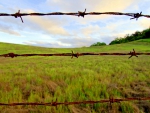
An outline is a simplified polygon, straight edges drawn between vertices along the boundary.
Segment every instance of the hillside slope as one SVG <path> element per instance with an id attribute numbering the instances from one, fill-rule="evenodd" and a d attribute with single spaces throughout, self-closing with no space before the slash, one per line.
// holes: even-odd
<path id="1" fill-rule="evenodd" d="M 48 48 L 32 46 L 16 44 L 4 43 L 0 42 L 0 54 L 10 53 L 11 52 L 19 54 L 28 53 L 59 53 L 66 52 L 64 53 L 68 52 L 67 53 L 71 52 L 71 50 L 73 50 L 77 52 L 118 52 L 116 51 L 121 52 L 119 51 L 126 52 L 131 51 L 133 48 L 138 51 L 148 52 L 150 47 L 150 39 L 141 39 L 139 40 L 126 43 L 118 44 L 114 45 L 100 46 L 90 47 L 74 48 Z"/>

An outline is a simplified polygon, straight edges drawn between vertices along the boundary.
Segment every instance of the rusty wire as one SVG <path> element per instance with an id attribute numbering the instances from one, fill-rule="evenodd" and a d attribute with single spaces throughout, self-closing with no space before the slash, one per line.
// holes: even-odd
<path id="1" fill-rule="evenodd" d="M 141 101 L 142 100 L 147 101 L 145 100 L 150 100 L 150 97 L 138 98 L 128 98 L 116 99 L 112 97 L 108 99 L 106 99 L 95 101 L 91 100 L 87 101 L 82 101 L 68 102 L 64 101 L 66 102 L 57 102 L 57 98 L 56 101 L 53 102 L 53 101 L 49 103 L 45 103 L 31 102 L 17 103 L 0 103 L 0 106 L 12 106 L 27 105 L 32 105 L 33 106 L 37 105 L 40 106 L 38 105 L 49 106 L 56 106 L 57 107 L 59 105 L 68 105 L 83 104 L 89 104 L 104 103 L 110 103 L 111 106 L 113 102 L 114 103 L 119 103 L 125 101 L 133 101 L 137 100 Z"/>
<path id="2" fill-rule="evenodd" d="M 20 13 L 20 10 L 17 12 L 13 14 L 1 13 L 0 12 L 0 16 L 14 16 L 15 18 L 20 17 L 23 24 L 23 21 L 22 16 L 43 16 L 58 15 L 69 15 L 76 16 L 80 17 L 80 16 L 84 18 L 85 15 L 100 15 L 104 14 L 111 15 L 122 15 L 134 17 L 129 19 L 136 19 L 137 21 L 138 18 L 143 16 L 144 17 L 150 18 L 150 15 L 143 15 L 142 12 L 138 13 L 129 13 L 115 12 L 92 12 L 86 13 L 86 8 L 84 12 L 80 11 L 79 11 L 76 13 L 67 13 L 59 12 L 45 13 Z"/>
<path id="3" fill-rule="evenodd" d="M 93 53 L 95 52 L 89 53 L 77 53 L 79 52 L 75 53 L 72 51 L 72 53 L 62 53 L 48 54 L 18 54 L 12 53 L 4 54 L 0 55 L 0 57 L 11 57 L 12 58 L 20 56 L 71 56 L 71 58 L 75 57 L 78 58 L 79 56 L 92 55 L 130 55 L 129 59 L 130 58 L 133 56 L 139 57 L 136 55 L 150 55 L 150 53 L 136 53 L 134 49 L 133 48 L 133 52 L 130 51 L 129 53 Z"/>

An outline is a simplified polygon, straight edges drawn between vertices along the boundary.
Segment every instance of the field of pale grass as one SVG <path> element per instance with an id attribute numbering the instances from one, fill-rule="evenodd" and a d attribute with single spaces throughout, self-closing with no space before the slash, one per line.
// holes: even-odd
<path id="1" fill-rule="evenodd" d="M 92 100 L 109 99 L 110 95 L 116 98 L 144 97 L 150 97 L 150 56 L 144 56 L 134 57 L 128 59 L 129 56 L 82 56 L 78 58 L 64 57 L 58 57 L 54 56 L 48 57 L 37 56 L 29 57 L 22 57 L 8 58 L 0 57 L 0 103 L 25 102 L 51 102 L 57 100 L 58 102 L 73 101 L 81 101 Z M 111 110 L 108 103 L 94 104 L 95 105 L 86 104 L 65 106 L 63 105 L 57 106 L 57 108 L 52 106 L 0 106 L 0 111 L 6 113 L 17 113 L 15 112 L 22 113 L 95 113 L 106 112 L 117 113 L 150 112 L 150 101 L 128 101 L 130 102 L 113 103 Z M 75 52 L 127 52 L 132 51 L 133 47 L 137 52 L 150 52 L 150 44 L 146 44 L 140 41 L 131 43 L 107 46 L 86 48 L 87 47 L 79 48 L 72 48 L 68 49 L 58 48 L 44 48 L 28 46 L 5 44 L 4 43 L 0 44 L 1 49 L 0 54 L 3 54 L 11 52 L 18 53 L 18 54 L 25 53 L 71 53 L 71 49 Z"/>

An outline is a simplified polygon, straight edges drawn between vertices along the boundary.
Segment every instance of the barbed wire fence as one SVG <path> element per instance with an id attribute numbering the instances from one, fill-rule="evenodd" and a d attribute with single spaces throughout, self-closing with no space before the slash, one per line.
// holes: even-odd
<path id="1" fill-rule="evenodd" d="M 86 8 L 84 12 L 80 11 L 79 11 L 76 13 L 71 13 L 73 12 L 69 13 L 58 12 L 46 13 L 20 13 L 20 10 L 17 10 L 19 11 L 13 14 L 1 13 L 0 12 L 0 16 L 12 16 L 16 18 L 20 17 L 19 18 L 21 19 L 22 23 L 24 22 L 22 18 L 24 16 L 44 16 L 59 15 L 67 15 L 74 16 L 83 17 L 84 19 L 85 15 L 103 15 L 105 15 L 103 14 L 108 15 L 121 15 L 130 16 L 133 18 L 129 18 L 131 19 L 129 20 L 134 19 L 138 20 L 138 18 L 144 16 L 142 17 L 145 17 L 150 18 L 150 15 L 143 15 L 142 12 L 142 11 L 139 13 L 129 13 L 115 12 L 92 12 L 86 13 Z"/>
<path id="2" fill-rule="evenodd" d="M 22 17 L 25 16 L 43 16 L 60 15 L 66 15 L 82 17 L 84 18 L 87 15 L 120 15 L 118 16 L 123 15 L 133 17 L 129 20 L 134 19 L 138 20 L 138 18 L 143 17 L 150 18 L 150 15 L 143 15 L 142 12 L 138 13 L 131 13 L 113 12 L 92 12 L 86 13 L 86 8 L 84 12 L 79 11 L 76 13 L 65 13 L 61 12 L 43 13 L 20 13 L 20 10 L 17 12 L 13 14 L 1 13 L 0 12 L 0 16 L 12 16 L 16 18 L 20 17 L 19 18 L 21 19 L 22 23 L 24 22 Z M 25 105 L 29 105 L 36 106 L 34 105 L 43 106 L 54 106 L 56 107 L 60 105 L 67 105 L 84 104 L 88 104 L 105 103 L 109 103 L 110 105 L 110 107 L 112 107 L 112 103 L 119 103 L 125 101 L 133 101 L 137 100 L 140 101 L 145 100 L 143 101 L 150 100 L 150 97 L 136 98 L 122 98 L 118 99 L 111 97 L 109 99 L 105 99 L 96 101 L 92 100 L 87 101 L 83 101 L 67 102 L 68 101 L 62 102 L 57 102 L 57 98 L 53 103 L 53 101 L 49 103 L 38 103 L 34 102 L 16 103 L 0 103 L 0 106 L 16 106 Z M 12 58 L 20 56 L 71 56 L 71 58 L 75 57 L 78 58 L 79 56 L 92 55 L 131 55 L 128 58 L 128 59 L 132 57 L 132 56 L 139 57 L 136 55 L 150 55 L 150 53 L 136 53 L 134 49 L 128 53 L 93 53 L 74 53 L 73 51 L 70 53 L 65 53 L 47 54 L 18 54 L 12 53 L 4 54 L 0 55 L 0 57 L 10 57 Z"/>
<path id="3" fill-rule="evenodd" d="M 136 53 L 134 49 L 133 50 L 133 51 L 128 52 L 130 53 L 93 53 L 95 52 L 91 53 L 77 53 L 79 52 L 75 53 L 72 51 L 72 53 L 62 53 L 48 54 L 18 54 L 12 53 L 4 54 L 0 55 L 0 57 L 11 57 L 12 58 L 20 56 L 71 56 L 71 58 L 75 57 L 78 58 L 79 56 L 92 55 L 100 55 L 98 56 L 107 55 L 130 55 L 128 58 L 128 59 L 132 57 L 132 56 L 139 57 L 136 55 L 150 55 L 150 53 Z"/>

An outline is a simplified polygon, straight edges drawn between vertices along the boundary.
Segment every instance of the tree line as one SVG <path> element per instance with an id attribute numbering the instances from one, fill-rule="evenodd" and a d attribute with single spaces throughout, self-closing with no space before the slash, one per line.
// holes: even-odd
<path id="1" fill-rule="evenodd" d="M 126 36 L 122 37 L 118 37 L 114 39 L 114 40 L 109 43 L 109 45 L 118 44 L 125 43 L 137 40 L 141 39 L 145 39 L 150 38 L 150 28 L 146 29 L 142 31 L 141 32 L 137 31 L 134 33 L 130 35 L 128 33 Z M 107 44 L 103 42 L 98 42 L 93 44 L 89 47 L 96 46 L 103 46 Z"/>
<path id="2" fill-rule="evenodd" d="M 149 28 L 147 29 L 146 29 L 142 31 L 141 32 L 137 31 L 134 33 L 130 35 L 128 34 L 124 37 L 117 38 L 109 43 L 109 45 L 117 44 L 130 42 L 133 41 L 141 39 L 145 39 L 150 38 L 150 28 Z"/>

